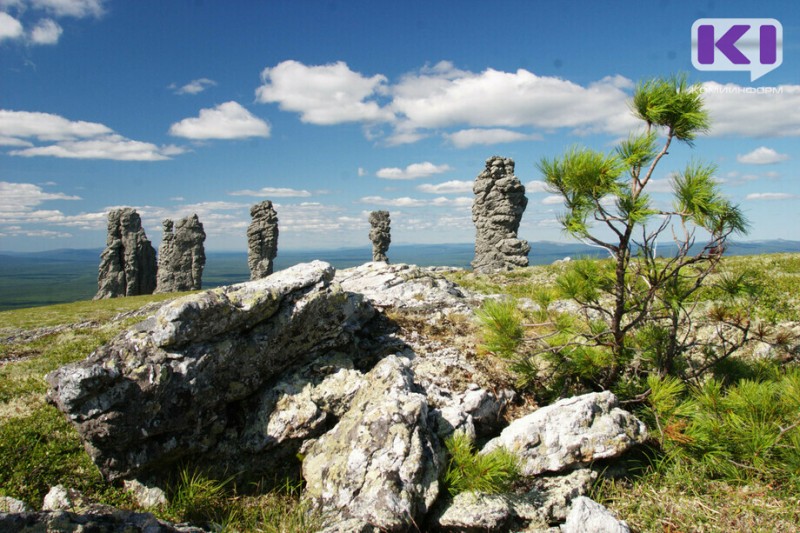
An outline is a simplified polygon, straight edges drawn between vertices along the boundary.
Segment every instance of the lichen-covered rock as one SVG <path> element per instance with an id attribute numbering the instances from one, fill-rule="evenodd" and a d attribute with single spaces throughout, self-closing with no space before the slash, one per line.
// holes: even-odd
<path id="1" fill-rule="evenodd" d="M 387 251 L 391 242 L 390 225 L 390 216 L 388 211 L 372 211 L 369 215 L 369 222 L 371 227 L 369 235 L 373 248 L 372 257 L 374 262 L 388 262 Z"/>
<path id="2" fill-rule="evenodd" d="M 476 178 L 473 188 L 475 196 L 472 209 L 472 218 L 476 228 L 475 257 L 471 264 L 474 270 L 482 273 L 528 266 L 528 254 L 531 248 L 526 241 L 518 239 L 517 234 L 528 201 L 525 195 L 525 188 L 514 174 L 514 162 L 510 159 L 494 156 L 486 160 L 485 170 Z"/>
<path id="3" fill-rule="evenodd" d="M 133 532 L 156 533 L 207 533 L 203 529 L 185 525 L 177 525 L 157 519 L 153 514 L 136 512 L 103 506 L 97 506 L 84 513 L 61 511 L 25 512 L 21 513 L 0 513 L 0 531 L 7 533 L 57 532 L 62 533 L 126 533 Z"/>
<path id="4" fill-rule="evenodd" d="M 414 265 L 398 264 L 391 265 L 383 262 L 374 262 L 336 272 L 336 280 L 346 290 L 360 293 L 375 306 L 383 308 L 390 307 L 398 309 L 432 309 L 467 312 L 470 308 L 468 299 L 460 288 L 442 276 L 428 269 L 418 267 Z"/>
<path id="5" fill-rule="evenodd" d="M 558 472 L 586 465 L 595 460 L 617 457 L 634 445 L 642 442 L 647 438 L 646 426 L 630 413 L 617 407 L 617 399 L 609 390 L 565 399 L 540 409 L 511 423 L 499 436 L 489 441 L 481 451 L 485 453 L 502 446 L 520 458 L 521 473 L 526 476 L 533 476 L 545 472 Z"/>
<path id="6" fill-rule="evenodd" d="M 335 269 L 326 263 L 317 261 L 291 268 L 261 280 L 219 288 L 180 298 L 163 306 L 155 315 L 121 334 L 84 360 L 61 368 L 47 375 L 49 400 L 70 417 L 90 455 L 107 479 L 130 477 L 153 471 L 186 457 L 216 457 L 210 464 L 224 468 L 224 464 L 213 453 L 217 444 L 225 440 L 227 456 L 233 460 L 241 443 L 231 444 L 232 438 L 243 430 L 241 412 L 247 402 L 256 399 L 267 383 L 291 366 L 300 365 L 325 352 L 352 342 L 353 335 L 374 312 L 360 297 L 331 284 Z M 248 469 L 243 457 L 234 469 Z"/>
<path id="7" fill-rule="evenodd" d="M 277 255 L 279 230 L 277 214 L 271 201 L 264 201 L 251 206 L 250 213 L 252 220 L 247 230 L 248 250 L 248 265 L 251 275 L 251 280 L 256 280 L 271 275 L 273 271 L 273 261 Z"/>
<path id="8" fill-rule="evenodd" d="M 505 495 L 492 495 L 470 492 L 464 492 L 455 496 L 450 504 L 438 519 L 436 526 L 444 531 L 498 531 L 513 517 L 513 507 Z"/>
<path id="9" fill-rule="evenodd" d="M 169 218 L 163 221 L 163 233 L 162 240 L 159 250 L 157 285 L 156 292 L 178 292 L 202 289 L 202 275 L 206 259 L 204 251 L 204 243 L 206 236 L 203 226 L 196 214 L 182 219 L 175 224 Z"/>
<path id="10" fill-rule="evenodd" d="M 139 214 L 133 208 L 122 208 L 108 212 L 107 238 L 106 247 L 102 252 L 98 275 L 98 291 L 93 299 L 100 299 L 148 294 L 152 294 L 156 287 L 156 274 L 157 270 L 155 250 L 144 232 Z"/>
<path id="11" fill-rule="evenodd" d="M 438 496 L 438 480 L 442 459 L 427 426 L 427 405 L 424 394 L 416 393 L 409 361 L 402 357 L 390 356 L 382 360 L 365 376 L 367 385 L 359 390 L 349 409 L 333 429 L 321 437 L 307 450 L 303 463 L 303 476 L 306 481 L 306 494 L 330 514 L 331 521 L 355 518 L 387 531 L 404 531 L 427 512 Z"/>
<path id="12" fill-rule="evenodd" d="M 582 533 L 586 532 L 601 533 L 630 533 L 630 527 L 623 521 L 619 520 L 607 509 L 602 505 L 585 496 L 581 496 L 573 500 L 571 510 L 568 515 L 565 522 L 561 527 L 562 533 Z"/>
<path id="13" fill-rule="evenodd" d="M 31 511 L 30 507 L 24 502 L 11 497 L 5 496 L 0 496 L 0 513 L 22 513 Z"/>
<path id="14" fill-rule="evenodd" d="M 125 480 L 123 484 L 126 491 L 131 494 L 133 498 L 140 507 L 146 509 L 167 505 L 168 501 L 165 493 L 160 487 L 150 487 L 135 479 L 133 480 Z"/>

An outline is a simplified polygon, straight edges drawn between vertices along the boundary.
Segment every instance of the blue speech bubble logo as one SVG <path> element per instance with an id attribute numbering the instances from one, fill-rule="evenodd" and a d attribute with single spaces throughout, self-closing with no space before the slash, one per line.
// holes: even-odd
<path id="1" fill-rule="evenodd" d="M 692 64 L 697 70 L 708 71 L 750 71 L 752 82 L 780 66 L 783 60 L 783 27 L 776 19 L 752 18 L 739 19 L 706 18 L 696 20 L 692 27 Z"/>

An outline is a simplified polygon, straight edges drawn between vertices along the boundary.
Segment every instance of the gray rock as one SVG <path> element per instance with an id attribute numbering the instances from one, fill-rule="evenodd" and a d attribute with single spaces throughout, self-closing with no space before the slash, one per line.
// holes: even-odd
<path id="1" fill-rule="evenodd" d="M 348 411 L 333 429 L 321 437 L 307 450 L 302 469 L 306 484 L 306 495 L 328 512 L 332 522 L 342 519 L 355 518 L 387 531 L 404 531 L 427 512 L 438 496 L 438 480 L 442 459 L 427 425 L 427 405 L 424 395 L 414 391 L 413 376 L 408 359 L 390 356 L 378 363 L 365 377 L 368 385 L 359 390 Z"/>
<path id="2" fill-rule="evenodd" d="M 390 225 L 390 217 L 388 211 L 372 211 L 369 215 L 369 222 L 371 227 L 369 235 L 373 248 L 372 257 L 374 262 L 388 262 L 387 251 L 391 242 Z"/>
<path id="3" fill-rule="evenodd" d="M 11 497 L 5 496 L 0 496 L 0 513 L 22 513 L 31 511 L 30 507 L 24 502 Z"/>
<path id="4" fill-rule="evenodd" d="M 436 309 L 446 311 L 468 312 L 470 310 L 469 301 L 459 287 L 439 274 L 413 265 L 399 264 L 390 265 L 383 262 L 374 262 L 336 272 L 336 280 L 346 290 L 360 293 L 375 306 L 383 308 L 390 307 L 401 309 Z"/>
<path id="5" fill-rule="evenodd" d="M 51 488 L 43 500 L 42 511 L 65 511 L 85 509 L 86 503 L 81 492 L 71 488 L 67 488 L 61 485 L 56 485 Z"/>
<path id="6" fill-rule="evenodd" d="M 572 501 L 572 508 L 567 517 L 565 522 L 561 527 L 562 533 L 630 533 L 630 529 L 626 522 L 617 519 L 610 511 L 600 504 L 585 496 L 581 496 Z"/>
<path id="7" fill-rule="evenodd" d="M 326 263 L 317 261 L 291 268 L 261 280 L 219 288 L 179 298 L 165 305 L 152 317 L 126 331 L 82 361 L 57 369 L 46 377 L 49 384 L 48 399 L 70 418 L 90 455 L 107 479 L 125 478 L 156 471 L 185 457 L 212 457 L 211 466 L 256 474 L 259 467 L 241 455 L 247 446 L 235 438 L 244 430 L 242 412 L 247 413 L 264 388 L 289 367 L 303 364 L 328 351 L 352 343 L 354 334 L 374 312 L 358 295 L 347 293 L 331 283 L 335 270 Z M 225 442 L 224 455 L 235 463 L 227 466 L 216 445 Z"/>
<path id="8" fill-rule="evenodd" d="M 550 525 L 564 521 L 574 499 L 587 493 L 597 475 L 586 469 L 580 469 L 563 476 L 535 478 L 529 491 L 519 494 L 515 493 L 503 494 L 462 493 L 455 496 L 432 522 L 435 528 L 447 531 L 475 531 L 498 530 L 511 524 L 524 527 L 526 531 L 547 531 Z"/>
<path id="9" fill-rule="evenodd" d="M 481 451 L 485 453 L 499 447 L 504 447 L 520 457 L 521 473 L 526 476 L 534 476 L 544 472 L 558 472 L 586 465 L 595 460 L 619 456 L 635 444 L 643 442 L 647 436 L 645 425 L 630 413 L 617 407 L 617 398 L 609 391 L 564 399 L 540 409 L 511 423 L 499 436 L 489 441 Z"/>
<path id="10" fill-rule="evenodd" d="M 131 494 L 138 505 L 143 508 L 148 509 L 167 505 L 168 501 L 165 492 L 161 489 L 157 487 L 149 487 L 137 480 L 125 480 L 123 484 L 125 490 Z"/>
<path id="11" fill-rule="evenodd" d="M 477 177 L 473 186 L 475 197 L 472 209 L 472 218 L 476 228 L 475 257 L 471 264 L 475 271 L 482 273 L 528 266 L 528 254 L 531 248 L 526 241 L 517 238 L 520 222 L 528 201 L 525 195 L 525 188 L 514 174 L 514 162 L 510 159 L 493 156 L 486 160 L 485 170 Z"/>
<path id="12" fill-rule="evenodd" d="M 52 511 L 13 513 L 0 513 L 0 531 L 10 533 L 56 532 L 63 533 L 112 533 L 131 532 L 154 533 L 206 533 L 203 529 L 185 525 L 176 525 L 158 519 L 150 513 L 142 513 L 102 506 L 97 506 L 84 513 L 61 511 Z"/>
<path id="13" fill-rule="evenodd" d="M 452 502 L 438 519 L 437 526 L 445 531 L 499 530 L 513 517 L 513 507 L 504 495 L 489 495 L 480 493 L 466 492 L 455 496 Z"/>
<path id="14" fill-rule="evenodd" d="M 101 255 L 98 277 L 98 292 L 93 299 L 101 299 L 125 296 L 152 294 L 156 286 L 156 274 L 157 270 L 155 250 L 142 228 L 140 215 L 132 207 L 109 211 L 108 215 L 107 238 L 106 247 Z"/>
<path id="15" fill-rule="evenodd" d="M 271 201 L 264 201 L 252 206 L 250 210 L 252 221 L 247 230 L 248 248 L 248 265 L 251 275 L 251 280 L 261 279 L 273 273 L 273 261 L 277 255 L 278 245 L 278 217 Z"/>
<path id="16" fill-rule="evenodd" d="M 196 214 L 182 219 L 175 224 L 169 218 L 163 221 L 163 236 L 159 250 L 157 284 L 156 293 L 200 290 L 202 286 L 202 275 L 206 259 L 204 251 L 205 231 Z"/>

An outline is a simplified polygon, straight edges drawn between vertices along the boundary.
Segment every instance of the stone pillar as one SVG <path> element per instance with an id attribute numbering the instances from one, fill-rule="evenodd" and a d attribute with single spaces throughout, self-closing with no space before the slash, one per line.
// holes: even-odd
<path id="1" fill-rule="evenodd" d="M 159 249 L 158 268 L 158 282 L 156 292 L 178 292 L 202 289 L 202 274 L 205 263 L 204 243 L 206 236 L 203 226 L 196 214 L 189 217 L 183 218 L 175 224 L 169 218 L 163 221 L 164 232 L 161 245 Z"/>
<path id="2" fill-rule="evenodd" d="M 530 250 L 528 242 L 516 238 L 522 216 L 527 205 L 524 187 L 514 174 L 514 161 L 510 159 L 494 156 L 486 160 L 485 170 L 476 178 L 473 188 L 475 198 L 472 209 L 472 218 L 476 228 L 475 257 L 471 264 L 475 272 L 490 272 L 528 266 L 527 254 Z"/>
<path id="3" fill-rule="evenodd" d="M 132 207 L 109 211 L 107 230 L 107 245 L 101 255 L 98 277 L 98 292 L 93 299 L 100 299 L 148 294 L 152 294 L 156 286 L 156 274 L 157 270 L 155 249 L 147 238 L 138 213 Z"/>
<path id="4" fill-rule="evenodd" d="M 252 280 L 261 279 L 273 273 L 273 261 L 277 254 L 278 236 L 278 217 L 271 201 L 264 201 L 252 206 L 250 212 L 252 221 L 247 231 L 248 243 L 248 264 Z"/>
<path id="5" fill-rule="evenodd" d="M 372 242 L 373 250 L 373 261 L 389 262 L 386 253 L 391 242 L 390 227 L 390 216 L 388 211 L 372 211 L 369 216 L 369 221 L 371 228 L 369 233 L 369 237 Z"/>

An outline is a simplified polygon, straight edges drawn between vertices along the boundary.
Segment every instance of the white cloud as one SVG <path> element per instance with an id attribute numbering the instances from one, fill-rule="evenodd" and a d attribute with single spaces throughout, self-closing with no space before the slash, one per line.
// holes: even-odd
<path id="1" fill-rule="evenodd" d="M 363 167 L 359 167 L 357 171 L 357 175 L 360 177 L 366 176 L 367 175 L 367 171 Z"/>
<path id="2" fill-rule="evenodd" d="M 358 199 L 361 204 L 377 205 L 395 207 L 462 207 L 471 206 L 473 201 L 472 198 L 462 197 L 451 199 L 444 197 L 439 197 L 432 200 L 425 200 L 408 197 L 403 197 L 390 199 L 379 196 L 369 196 Z"/>
<path id="3" fill-rule="evenodd" d="M 57 43 L 63 31 L 62 27 L 58 23 L 51 19 L 41 19 L 36 25 L 30 33 L 30 40 L 35 44 L 49 45 Z"/>
<path id="4" fill-rule="evenodd" d="M 217 85 L 215 81 L 208 78 L 200 78 L 191 81 L 183 86 L 178 88 L 174 84 L 170 86 L 176 94 L 189 94 L 193 95 L 198 94 L 204 91 L 208 88 Z"/>
<path id="5" fill-rule="evenodd" d="M 471 128 L 444 135 L 452 144 L 458 148 L 464 148 L 475 145 L 488 145 L 513 142 L 526 141 L 541 140 L 543 136 L 536 134 L 525 134 L 515 131 L 506 129 L 496 128 L 482 129 L 484 128 Z"/>
<path id="6" fill-rule="evenodd" d="M 0 42 L 7 39 L 16 39 L 23 36 L 24 32 L 22 24 L 16 19 L 10 15 L 4 12 L 0 12 Z"/>
<path id="7" fill-rule="evenodd" d="M 565 199 L 561 196 L 557 195 L 550 195 L 541 200 L 541 203 L 545 205 L 549 205 L 562 204 L 564 200 Z"/>
<path id="8" fill-rule="evenodd" d="M 531 126 L 541 128 L 570 128 L 579 132 L 600 132 L 617 133 L 626 132 L 636 124 L 627 107 L 627 93 L 621 89 L 623 77 L 605 78 L 586 87 L 559 78 L 540 76 L 523 69 L 511 73 L 490 69 L 478 73 L 457 70 L 450 63 L 442 62 L 432 69 L 422 69 L 419 73 L 407 75 L 391 89 L 393 100 L 390 108 L 401 117 L 399 121 L 407 127 L 431 129 L 462 125 L 486 128 L 498 127 L 502 128 Z"/>
<path id="9" fill-rule="evenodd" d="M 800 85 L 781 85 L 770 91 L 760 91 L 755 88 L 729 84 L 724 85 L 714 82 L 704 82 L 703 87 L 704 99 L 711 118 L 711 136 L 777 137 L 800 136 Z"/>
<path id="10" fill-rule="evenodd" d="M 380 178 L 394 180 L 411 180 L 451 171 L 453 169 L 447 164 L 437 165 L 426 161 L 426 162 L 410 164 L 404 169 L 395 167 L 383 168 L 377 171 L 376 176 Z"/>
<path id="11" fill-rule="evenodd" d="M 546 182 L 539 180 L 533 180 L 525 184 L 527 194 L 528 193 L 536 193 L 549 192 L 547 188 Z"/>
<path id="12" fill-rule="evenodd" d="M 185 119 L 172 125 L 169 131 L 171 135 L 197 140 L 214 139 L 238 139 L 252 137 L 270 137 L 270 127 L 267 122 L 254 116 L 237 102 L 229 101 L 211 109 L 202 109 L 197 117 Z"/>
<path id="13" fill-rule="evenodd" d="M 71 121 L 60 116 L 47 113 L 4 110 L 0 108 L 0 136 L 11 138 L 35 138 L 41 141 L 58 141 L 99 136 L 112 133 L 114 131 L 102 124 L 82 121 Z"/>
<path id="14" fill-rule="evenodd" d="M 748 194 L 745 198 L 745 200 L 764 200 L 768 201 L 781 200 L 792 199 L 797 197 L 797 195 L 788 193 L 774 193 L 768 192 L 766 193 L 754 193 Z"/>
<path id="15" fill-rule="evenodd" d="M 312 196 L 312 193 L 306 190 L 300 190 L 289 188 L 264 187 L 258 190 L 240 190 L 227 193 L 232 196 L 248 196 L 269 198 L 270 197 L 308 197 Z"/>
<path id="16" fill-rule="evenodd" d="M 50 193 L 45 191 L 38 185 L 27 183 L 20 183 L 0 181 L 0 213 L 16 212 L 20 210 L 26 210 L 39 205 L 44 201 L 61 200 L 82 200 L 79 196 L 68 195 L 61 193 Z"/>
<path id="17" fill-rule="evenodd" d="M 265 68 L 261 75 L 263 83 L 256 91 L 257 102 L 266 103 L 278 103 L 282 110 L 300 113 L 303 122 L 321 125 L 329 125 L 350 122 L 379 122 L 391 120 L 394 116 L 372 99 L 385 91 L 386 76 L 380 75 L 366 77 L 351 70 L 346 63 L 340 61 L 332 64 L 317 66 L 308 66 L 293 60 L 287 60 L 271 68 Z"/>
<path id="18" fill-rule="evenodd" d="M 789 159 L 788 155 L 779 153 L 773 149 L 762 146 L 746 154 L 738 154 L 736 158 L 738 162 L 743 164 L 762 165 L 772 164 L 784 161 Z"/>
<path id="19" fill-rule="evenodd" d="M 419 191 L 432 194 L 472 193 L 472 191 L 474 182 L 470 181 L 453 180 L 437 184 L 422 184 L 416 187 Z"/>
<path id="20" fill-rule="evenodd" d="M 84 18 L 92 16 L 99 17 L 104 14 L 104 8 L 105 0 L 28 0 L 31 7 L 41 9 L 51 13 L 55 16 L 60 17 L 67 16 L 77 18 Z"/>
<path id="21" fill-rule="evenodd" d="M 170 156 L 177 155 L 185 151 L 181 148 L 173 145 L 161 146 L 145 142 L 131 140 L 116 134 L 112 134 L 92 139 L 68 141 L 61 141 L 53 145 L 33 147 L 10 151 L 11 155 L 27 157 L 45 156 L 76 159 L 103 159 L 123 161 L 157 161 L 170 159 Z"/>

